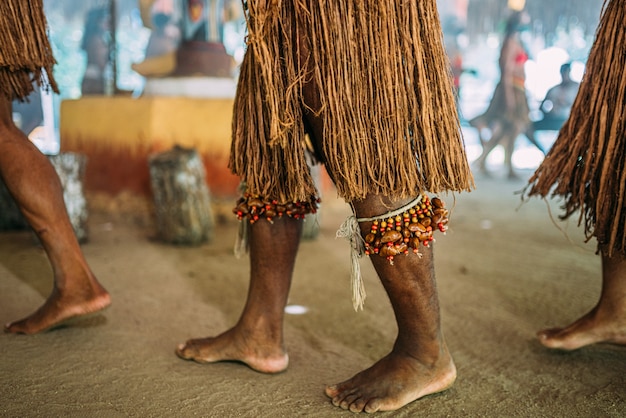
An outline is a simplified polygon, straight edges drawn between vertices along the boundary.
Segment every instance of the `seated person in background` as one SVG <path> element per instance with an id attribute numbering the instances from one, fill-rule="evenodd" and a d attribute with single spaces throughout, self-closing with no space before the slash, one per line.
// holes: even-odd
<path id="1" fill-rule="evenodd" d="M 150 27 L 152 31 L 146 47 L 144 61 L 131 64 L 131 68 L 136 72 L 145 77 L 162 77 L 172 74 L 176 67 L 176 52 L 181 40 L 181 34 L 169 15 L 164 13 L 157 12 L 152 14 Z"/>
<path id="2" fill-rule="evenodd" d="M 558 131 L 569 116 L 571 108 L 578 92 L 579 83 L 572 80 L 570 76 L 571 67 L 571 63 L 565 63 L 560 67 L 560 71 L 562 82 L 549 89 L 539 108 L 543 115 L 543 119 L 533 122 L 533 131 L 544 130 L 551 130 Z"/>
<path id="3" fill-rule="evenodd" d="M 169 15 L 164 13 L 155 13 L 152 20 L 153 26 L 151 34 L 145 52 L 145 58 L 153 57 L 175 52 L 180 41 L 180 34 L 176 26 L 171 23 L 171 19 Z"/>

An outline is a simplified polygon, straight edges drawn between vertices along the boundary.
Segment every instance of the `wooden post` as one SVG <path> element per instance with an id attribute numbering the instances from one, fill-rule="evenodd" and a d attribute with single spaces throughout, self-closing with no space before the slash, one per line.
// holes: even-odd
<path id="1" fill-rule="evenodd" d="M 48 156 L 58 175 L 63 188 L 63 196 L 68 214 L 76 236 L 79 242 L 84 244 L 88 239 L 88 229 L 87 225 L 88 217 L 88 210 L 83 188 L 83 182 L 87 160 L 86 156 L 81 154 L 68 152 L 64 152 L 59 154 Z"/>
<path id="2" fill-rule="evenodd" d="M 316 213 L 310 213 L 305 216 L 302 232 L 301 238 L 304 240 L 312 240 L 316 239 L 319 234 L 320 230 L 320 211 L 319 207 Z M 321 170 L 320 166 L 313 163 L 309 161 L 309 165 L 311 172 L 311 174 L 316 185 L 318 190 L 321 194 L 321 187 L 320 180 L 321 174 L 320 170 Z"/>
<path id="3" fill-rule="evenodd" d="M 157 232 L 160 239 L 166 242 L 174 244 L 188 244 L 195 245 L 208 241 L 211 237 L 214 223 L 208 187 L 205 179 L 206 175 L 204 166 L 196 150 L 176 146 L 171 150 L 151 156 L 149 160 L 151 185 L 154 198 Z"/>

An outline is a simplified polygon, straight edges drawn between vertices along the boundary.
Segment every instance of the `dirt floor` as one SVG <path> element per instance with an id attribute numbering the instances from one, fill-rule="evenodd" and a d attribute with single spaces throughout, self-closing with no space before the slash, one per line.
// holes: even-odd
<path id="1" fill-rule="evenodd" d="M 274 376 L 262 375 L 236 363 L 202 365 L 177 359 L 173 349 L 186 339 L 217 334 L 236 322 L 246 294 L 249 264 L 232 256 L 237 223 L 230 219 L 218 223 L 211 243 L 192 248 L 167 245 L 155 240 L 152 221 L 126 201 L 110 201 L 106 210 L 91 210 L 89 242 L 82 247 L 94 271 L 113 296 L 113 305 L 103 313 L 37 336 L 0 334 L 0 417 L 346 417 L 354 414 L 333 407 L 322 391 L 326 384 L 343 381 L 387 353 L 397 333 L 388 300 L 366 258 L 362 262 L 368 296 L 364 312 L 354 313 L 350 298 L 348 245 L 334 234 L 348 212 L 347 206 L 327 193 L 321 212 L 319 237 L 302 243 L 289 304 L 306 312 L 286 316 L 285 332 L 291 363 L 287 372 Z M 415 402 L 396 412 L 378 414 L 385 417 L 626 417 L 626 348 L 601 344 L 570 353 L 546 350 L 534 339 L 535 332 L 543 327 L 567 324 L 591 308 L 600 293 L 600 260 L 592 243 L 586 245 L 575 221 L 559 225 L 567 230 L 567 237 L 551 222 L 545 202 L 535 199 L 521 205 L 518 193 L 530 172 L 518 181 L 505 181 L 498 172 L 493 178 L 478 178 L 475 192 L 443 197 L 454 209 L 448 234 L 436 239 L 436 265 L 445 334 L 459 371 L 457 383 L 450 390 Z M 44 255 L 29 232 L 0 233 L 0 319 L 3 323 L 24 316 L 40 305 L 50 290 L 51 271 Z"/>

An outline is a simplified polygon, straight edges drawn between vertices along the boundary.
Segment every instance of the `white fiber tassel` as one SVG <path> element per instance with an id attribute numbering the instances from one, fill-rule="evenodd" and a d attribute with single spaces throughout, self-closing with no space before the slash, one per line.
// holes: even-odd
<path id="1" fill-rule="evenodd" d="M 365 253 L 365 242 L 360 232 L 359 225 L 360 222 L 370 222 L 378 220 L 382 220 L 394 217 L 413 207 L 421 202 L 423 197 L 420 195 L 410 203 L 398 209 L 379 216 L 368 218 L 357 218 L 353 215 L 348 217 L 336 232 L 336 237 L 345 238 L 349 240 L 351 249 L 351 266 L 352 300 L 355 311 L 362 310 L 366 298 L 366 294 L 360 268 L 359 260 Z"/>
<path id="2" fill-rule="evenodd" d="M 358 221 L 355 216 L 349 216 L 344 222 L 336 233 L 336 237 L 341 238 L 345 238 L 350 241 L 351 271 L 352 295 L 353 306 L 355 311 L 362 310 L 366 298 L 366 294 L 361 273 L 359 259 L 363 256 L 365 248 L 363 239 L 360 233 Z"/>

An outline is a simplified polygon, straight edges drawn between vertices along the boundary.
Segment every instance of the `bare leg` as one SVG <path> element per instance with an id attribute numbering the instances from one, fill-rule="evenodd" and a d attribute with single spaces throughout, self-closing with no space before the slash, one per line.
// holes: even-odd
<path id="1" fill-rule="evenodd" d="M 395 315 L 398 326 L 398 335 L 391 352 L 373 365 L 346 381 L 326 388 L 326 394 L 331 398 L 334 405 L 356 412 L 369 412 L 394 410 L 424 396 L 442 391 L 450 387 L 456 379 L 456 369 L 445 342 L 441 329 L 438 297 L 435 280 L 432 249 L 423 247 L 421 260 L 417 255 L 396 256 L 392 265 L 384 258 L 377 256 L 370 256 L 373 264 L 389 296 Z M 370 217 L 387 212 L 389 207 L 382 204 L 378 198 L 370 198 L 355 206 L 358 217 Z M 366 231 L 369 225 L 361 225 L 362 231 Z"/>
<path id="2" fill-rule="evenodd" d="M 483 149 L 481 155 L 475 160 L 481 173 L 487 174 L 486 161 L 490 153 L 494 150 L 496 146 L 500 144 L 505 137 L 506 132 L 503 126 L 498 126 L 493 132 L 492 136 L 489 141 L 483 142 Z"/>
<path id="3" fill-rule="evenodd" d="M 504 143 L 504 164 L 508 171 L 508 179 L 517 179 L 517 175 L 514 170 L 512 162 L 512 156 L 515 148 L 515 144 L 517 135 L 517 131 L 510 131 L 506 136 Z"/>
<path id="4" fill-rule="evenodd" d="M 486 127 L 486 125 L 482 123 L 479 122 L 481 121 L 470 121 L 470 125 L 474 127 L 476 129 L 478 138 L 482 148 L 484 148 L 487 141 L 483 136 L 483 131 Z"/>
<path id="5" fill-rule="evenodd" d="M 545 347 L 564 350 L 573 350 L 596 343 L 609 343 L 621 345 L 626 345 L 626 259 L 619 255 L 609 258 L 603 255 L 602 262 L 603 285 L 600 299 L 595 307 L 588 313 L 565 328 L 555 328 L 543 330 L 537 334 L 540 341 Z"/>
<path id="6" fill-rule="evenodd" d="M 284 371 L 288 365 L 288 356 L 284 347 L 283 334 L 284 309 L 286 305 L 301 234 L 302 221 L 284 217 L 274 220 L 273 225 L 264 220 L 254 223 L 250 229 L 250 261 L 251 265 L 249 290 L 246 304 L 238 322 L 234 327 L 216 337 L 193 339 L 178 346 L 176 352 L 179 357 L 201 363 L 208 363 L 222 361 L 239 361 L 260 372 L 273 373 Z"/>
<path id="7" fill-rule="evenodd" d="M 469 124 L 476 129 L 479 140 L 483 150 L 488 142 L 488 139 L 483 136 L 484 130 L 488 128 L 490 132 L 489 138 L 496 136 L 500 128 L 499 123 L 493 121 L 489 122 L 485 119 L 484 115 L 482 115 L 473 119 L 469 120 Z"/>
<path id="8" fill-rule="evenodd" d="M 46 302 L 35 312 L 24 319 L 5 325 L 5 330 L 14 333 L 34 334 L 54 327 L 71 318 L 100 310 L 110 305 L 110 296 L 93 275 L 82 253 L 66 211 L 61 184 L 53 167 L 46 157 L 16 128 L 12 121 L 11 102 L 6 98 L 0 97 L 0 175 L 29 223 L 39 238 L 52 266 L 54 277 L 54 287 Z"/>

